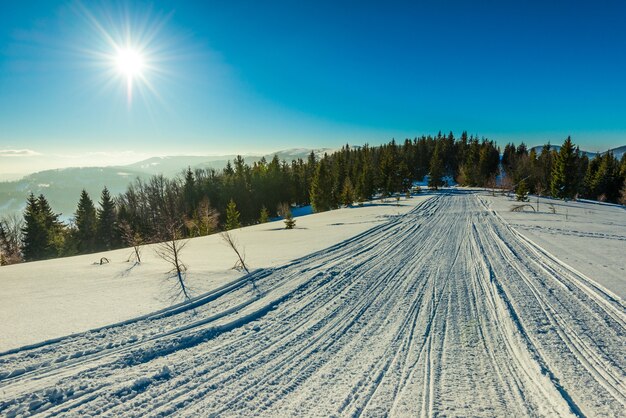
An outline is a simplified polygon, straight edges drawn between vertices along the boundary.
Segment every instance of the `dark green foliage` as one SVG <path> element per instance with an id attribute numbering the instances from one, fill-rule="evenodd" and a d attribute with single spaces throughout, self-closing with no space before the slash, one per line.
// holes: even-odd
<path id="1" fill-rule="evenodd" d="M 570 137 L 568 137 L 563 144 L 552 167 L 551 192 L 552 196 L 559 198 L 572 199 L 577 193 L 578 172 L 577 168 L 578 152 L 573 145 Z"/>
<path id="2" fill-rule="evenodd" d="M 526 184 L 525 180 L 521 180 L 518 184 L 515 191 L 516 191 L 516 200 L 524 202 L 528 201 L 528 188 Z"/>
<path id="3" fill-rule="evenodd" d="M 296 220 L 294 219 L 291 211 L 289 210 L 288 209 L 284 216 L 284 221 L 286 230 L 287 229 L 292 229 L 294 228 L 296 224 Z"/>
<path id="4" fill-rule="evenodd" d="M 64 241 L 66 237 L 63 233 L 62 226 L 58 219 L 58 215 L 53 213 L 45 197 L 41 195 L 37 198 L 31 193 L 27 201 L 27 206 L 24 214 L 23 239 L 23 245 L 22 250 L 25 261 L 39 260 L 56 257 L 63 254 Z"/>
<path id="5" fill-rule="evenodd" d="M 341 199 L 342 204 L 348 207 L 354 203 L 355 199 L 355 194 L 353 186 L 351 181 L 349 177 L 345 178 L 342 190 Z"/>
<path id="6" fill-rule="evenodd" d="M 333 189 L 333 179 L 329 167 L 328 158 L 325 156 L 319 163 L 312 182 L 310 199 L 314 211 L 319 212 L 326 211 L 334 208 Z"/>
<path id="7" fill-rule="evenodd" d="M 433 153 L 430 163 L 428 186 L 436 190 L 444 184 L 442 178 L 444 174 L 442 157 L 441 156 L 441 150 L 440 142 L 438 142 Z"/>
<path id="8" fill-rule="evenodd" d="M 228 204 L 226 208 L 226 219 L 225 230 L 237 229 L 241 227 L 241 224 L 239 220 L 240 213 L 237 209 L 236 204 L 232 198 Z"/>
<path id="9" fill-rule="evenodd" d="M 117 223 L 117 216 L 115 204 L 107 188 L 105 187 L 102 192 L 100 201 L 99 203 L 100 207 L 97 211 L 97 248 L 103 250 L 109 250 L 118 247 L 121 242 L 119 230 Z"/>
<path id="10" fill-rule="evenodd" d="M 87 253 L 95 251 L 96 247 L 97 219 L 95 207 L 87 192 L 83 190 L 80 197 L 75 215 L 75 226 L 76 224 L 75 238 L 77 242 L 77 248 L 80 253 Z"/>
<path id="11" fill-rule="evenodd" d="M 269 213 L 266 207 L 264 206 L 262 206 L 260 213 L 259 219 L 259 223 L 267 223 L 269 220 Z"/>

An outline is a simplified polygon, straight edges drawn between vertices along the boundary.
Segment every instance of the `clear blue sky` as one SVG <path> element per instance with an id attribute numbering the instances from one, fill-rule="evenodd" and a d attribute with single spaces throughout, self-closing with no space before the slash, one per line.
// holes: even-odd
<path id="1" fill-rule="evenodd" d="M 524 141 L 531 145 L 550 141 L 558 144 L 569 134 L 581 148 L 596 151 L 626 144 L 626 1 L 456 1 L 402 2 L 246 1 L 73 2 L 33 0 L 21 2 L 2 1 L 0 17 L 0 174 L 63 165 L 107 164 L 137 160 L 151 155 L 178 154 L 260 153 L 293 147 L 332 147 L 344 144 L 378 143 L 442 131 L 478 133 L 503 143 Z M 132 101 L 128 102 L 126 80 L 116 69 L 114 44 L 123 44 L 130 35 L 132 47 L 143 49 L 145 83 L 135 79 Z"/>

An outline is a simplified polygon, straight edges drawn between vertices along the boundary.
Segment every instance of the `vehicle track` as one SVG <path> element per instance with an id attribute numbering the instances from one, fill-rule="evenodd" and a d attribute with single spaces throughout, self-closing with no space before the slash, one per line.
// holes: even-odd
<path id="1" fill-rule="evenodd" d="M 413 210 L 335 246 L 274 269 L 258 271 L 186 304 L 130 321 L 0 354 L 0 415 L 203 416 L 503 416 L 619 416 L 626 407 L 626 310 L 622 300 L 555 258 L 512 228 L 473 194 L 448 192 L 436 195 Z"/>

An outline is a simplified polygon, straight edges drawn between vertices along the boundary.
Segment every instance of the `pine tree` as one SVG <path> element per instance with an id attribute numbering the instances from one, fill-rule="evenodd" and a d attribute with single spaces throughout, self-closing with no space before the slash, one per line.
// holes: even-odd
<path id="1" fill-rule="evenodd" d="M 196 194 L 196 187 L 194 175 L 189 166 L 185 173 L 185 177 L 183 187 L 183 202 L 184 212 L 187 217 L 192 217 L 193 213 L 196 208 L 197 203 Z"/>
<path id="2" fill-rule="evenodd" d="M 259 223 L 267 223 L 269 220 L 269 213 L 266 207 L 263 205 L 261 208 L 259 219 Z"/>
<path id="3" fill-rule="evenodd" d="M 100 249 L 109 250 L 117 247 L 120 241 L 117 224 L 117 216 L 114 202 L 106 186 L 102 191 L 101 198 L 99 203 L 100 207 L 97 211 L 97 239 Z"/>
<path id="4" fill-rule="evenodd" d="M 24 215 L 24 225 L 22 230 L 23 236 L 23 254 L 26 261 L 40 260 L 55 257 L 63 253 L 64 241 L 64 236 L 61 223 L 57 220 L 59 215 L 53 213 L 45 197 L 41 195 L 37 198 L 31 193 L 27 201 L 27 206 Z"/>
<path id="5" fill-rule="evenodd" d="M 430 162 L 430 166 L 428 186 L 436 190 L 443 185 L 443 164 L 440 147 L 440 142 L 437 142 Z"/>
<path id="6" fill-rule="evenodd" d="M 226 209 L 226 220 L 225 229 L 228 230 L 240 228 L 241 226 L 239 219 L 240 218 L 240 214 L 235 203 L 233 199 L 230 199 Z"/>
<path id="7" fill-rule="evenodd" d="M 41 218 L 38 202 L 34 195 L 31 193 L 27 200 L 27 205 L 24 214 L 23 239 L 23 254 L 26 261 L 38 260 L 44 258 L 43 254 L 44 254 L 47 243 L 47 236 Z"/>
<path id="8" fill-rule="evenodd" d="M 342 203 L 347 207 L 351 206 L 354 202 L 355 198 L 355 194 L 353 186 L 351 181 L 349 177 L 346 177 L 343 186 L 342 190 L 341 199 Z"/>
<path id="9" fill-rule="evenodd" d="M 575 196 L 577 192 L 577 168 L 576 164 L 577 156 L 570 137 L 568 137 L 563 144 L 553 165 L 551 183 L 551 193 L 554 197 L 567 199 Z"/>
<path id="10" fill-rule="evenodd" d="M 96 247 L 97 221 L 96 210 L 93 202 L 86 191 L 83 189 L 81 193 L 77 208 L 75 215 L 76 232 L 76 236 L 78 243 L 78 251 L 82 253 L 87 253 L 95 251 Z"/>
<path id="11" fill-rule="evenodd" d="M 525 180 L 521 180 L 518 184 L 516 188 L 516 200 L 524 202 L 528 201 L 528 188 L 526 184 Z"/>
<path id="12" fill-rule="evenodd" d="M 288 229 L 293 229 L 295 226 L 296 222 L 294 218 L 293 217 L 291 210 L 288 209 L 284 215 L 283 214 L 284 218 L 285 228 Z"/>
<path id="13" fill-rule="evenodd" d="M 332 209 L 332 194 L 333 180 L 328 165 L 328 158 L 326 157 L 319 162 L 312 183 L 310 201 L 315 212 L 320 212 Z"/>

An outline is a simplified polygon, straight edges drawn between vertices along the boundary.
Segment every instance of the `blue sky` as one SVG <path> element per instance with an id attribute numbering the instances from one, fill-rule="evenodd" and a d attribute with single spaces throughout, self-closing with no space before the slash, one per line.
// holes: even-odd
<path id="1" fill-rule="evenodd" d="M 509 141 L 537 144 L 549 141 L 559 144 L 569 134 L 581 148 L 596 151 L 626 144 L 626 4 L 622 1 L 495 1 L 363 2 L 283 1 L 273 2 L 233 1 L 71 2 L 41 1 L 3 2 L 0 18 L 0 174 L 67 165 L 93 165 L 129 162 L 153 155 L 182 154 L 259 153 L 294 147 L 332 147 L 344 144 L 378 143 L 442 131 L 467 131 L 492 138 L 502 145 Z M 132 101 L 128 101 L 126 79 L 116 70 L 114 44 L 125 44 L 130 37 L 130 47 L 142 49 L 145 81 L 134 80 Z"/>

